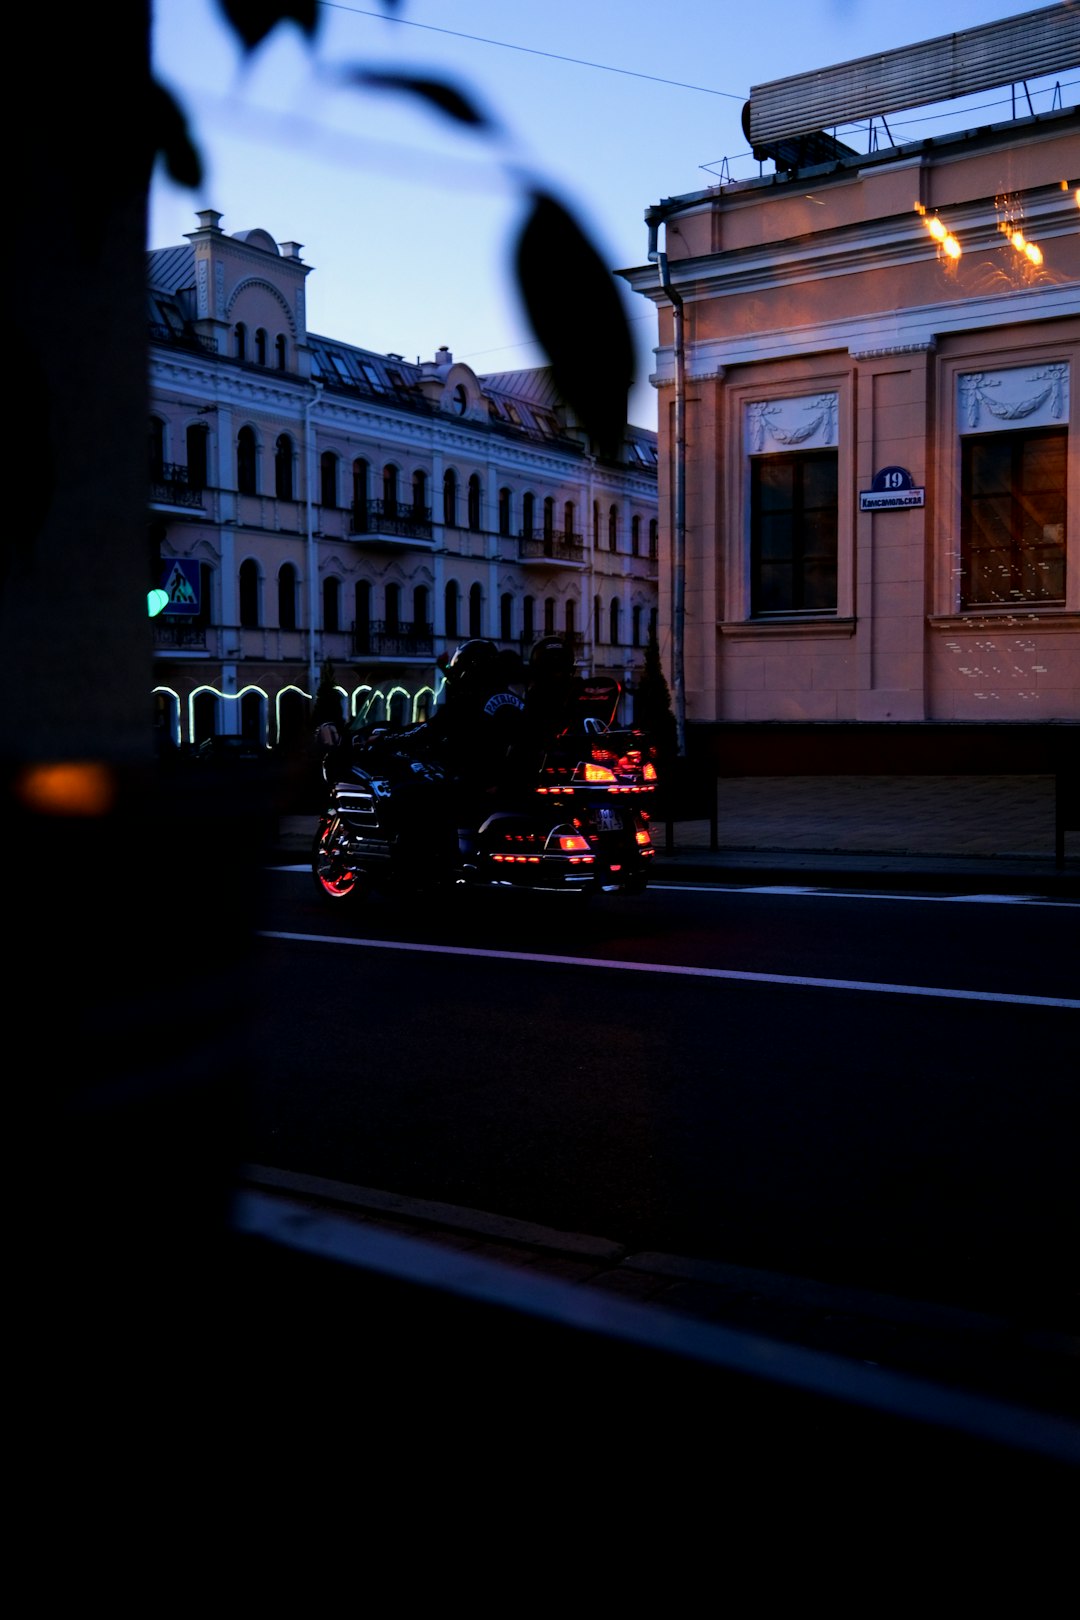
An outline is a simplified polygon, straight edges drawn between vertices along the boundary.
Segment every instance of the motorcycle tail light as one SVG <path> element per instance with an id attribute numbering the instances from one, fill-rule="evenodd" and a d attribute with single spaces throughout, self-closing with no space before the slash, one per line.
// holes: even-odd
<path id="1" fill-rule="evenodd" d="M 574 853 L 587 852 L 589 848 L 588 842 L 581 834 L 575 833 L 559 834 L 559 849 L 565 853 Z"/>
<path id="2" fill-rule="evenodd" d="M 657 774 L 655 766 L 651 763 L 647 762 L 644 766 L 643 771 L 643 777 L 645 781 L 655 782 L 657 778 Z"/>
<path id="3" fill-rule="evenodd" d="M 636 830 L 635 835 L 636 842 L 639 846 L 643 846 L 651 844 L 651 836 L 647 828 L 642 827 Z"/>
<path id="4" fill-rule="evenodd" d="M 615 783 L 615 772 L 609 767 L 600 765 L 592 761 L 588 761 L 583 764 L 581 772 L 581 779 L 588 783 Z"/>

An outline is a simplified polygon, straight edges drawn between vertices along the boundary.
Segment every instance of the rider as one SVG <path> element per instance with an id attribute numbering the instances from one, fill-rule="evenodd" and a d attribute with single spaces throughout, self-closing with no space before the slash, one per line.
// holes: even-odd
<path id="1" fill-rule="evenodd" d="M 414 867 L 445 870 L 457 854 L 471 850 L 475 829 L 495 803 L 497 795 L 518 786 L 517 748 L 524 712 L 524 668 L 517 654 L 500 652 L 493 641 L 475 637 L 460 644 L 447 666 L 442 701 L 429 721 L 401 730 L 358 731 L 339 748 L 331 748 L 326 768 L 332 771 L 357 748 L 383 772 L 390 785 L 390 814 L 398 844 Z"/>
<path id="2" fill-rule="evenodd" d="M 538 768 L 545 754 L 574 720 L 577 702 L 583 683 L 576 673 L 573 653 L 570 646 L 558 636 L 547 636 L 535 643 L 530 653 L 525 701 L 525 733 L 528 748 Z"/>

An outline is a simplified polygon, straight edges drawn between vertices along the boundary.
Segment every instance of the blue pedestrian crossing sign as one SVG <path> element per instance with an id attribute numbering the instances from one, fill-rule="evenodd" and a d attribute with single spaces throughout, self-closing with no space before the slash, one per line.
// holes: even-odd
<path id="1" fill-rule="evenodd" d="M 190 559 L 171 559 L 164 564 L 162 576 L 162 588 L 168 596 L 168 602 L 163 610 L 164 614 L 195 616 L 200 612 L 200 566 L 198 561 Z"/>

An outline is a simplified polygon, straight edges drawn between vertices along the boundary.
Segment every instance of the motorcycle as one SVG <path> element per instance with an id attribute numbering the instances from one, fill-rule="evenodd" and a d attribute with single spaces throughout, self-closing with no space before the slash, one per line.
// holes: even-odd
<path id="1" fill-rule="evenodd" d="M 330 900 L 345 902 L 373 892 L 414 892 L 432 883 L 453 888 L 517 889 L 583 894 L 637 894 L 644 891 L 654 854 L 648 806 L 657 785 L 654 748 L 640 732 L 612 727 L 620 691 L 618 684 L 605 678 L 584 683 L 575 716 L 543 756 L 534 785 L 495 803 L 458 834 L 457 847 L 447 859 L 425 860 L 415 837 L 402 838 L 399 807 L 403 793 L 415 788 L 419 804 L 430 789 L 433 803 L 444 781 L 443 768 L 395 749 L 393 736 L 363 739 L 343 762 L 339 749 L 323 764 L 330 799 L 313 838 L 312 871 L 317 889 Z"/>

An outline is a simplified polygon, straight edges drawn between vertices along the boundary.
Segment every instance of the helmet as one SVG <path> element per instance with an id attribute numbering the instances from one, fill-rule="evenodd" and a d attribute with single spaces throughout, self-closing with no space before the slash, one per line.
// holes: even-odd
<path id="1" fill-rule="evenodd" d="M 475 637 L 459 645 L 446 668 L 446 681 L 453 688 L 480 684 L 494 678 L 499 656 L 495 642 Z"/>
<path id="2" fill-rule="evenodd" d="M 533 645 L 529 658 L 530 675 L 534 677 L 565 675 L 572 673 L 574 666 L 574 659 L 570 647 L 559 637 L 552 636 L 542 638 Z"/>

